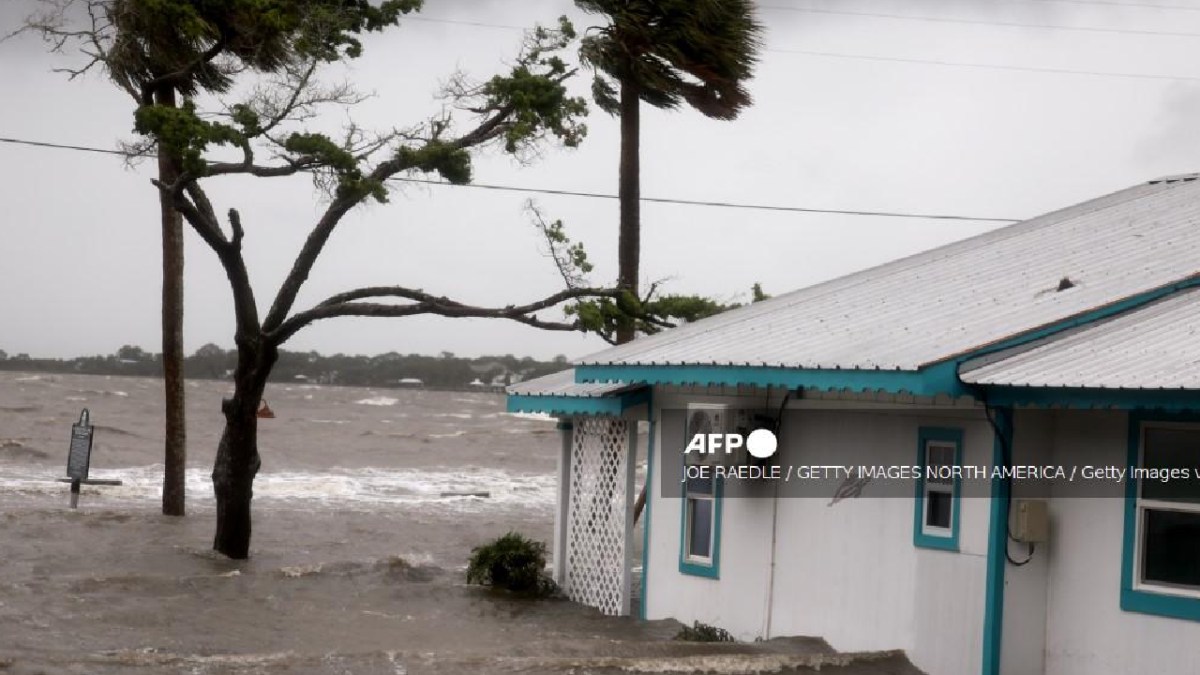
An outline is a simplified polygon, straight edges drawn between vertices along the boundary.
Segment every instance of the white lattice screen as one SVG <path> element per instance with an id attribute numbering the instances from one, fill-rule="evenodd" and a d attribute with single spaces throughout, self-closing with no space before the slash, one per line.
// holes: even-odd
<path id="1" fill-rule="evenodd" d="M 569 598 L 612 615 L 627 613 L 629 608 L 629 569 L 626 540 L 630 523 L 629 487 L 632 479 L 629 452 L 630 423 L 625 420 L 609 417 L 575 419 L 570 460 L 570 479 L 564 588 Z"/>

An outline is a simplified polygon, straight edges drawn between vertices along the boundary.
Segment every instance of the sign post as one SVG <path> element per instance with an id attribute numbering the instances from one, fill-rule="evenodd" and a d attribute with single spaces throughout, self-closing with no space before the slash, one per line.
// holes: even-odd
<path id="1" fill-rule="evenodd" d="M 79 422 L 72 425 L 67 470 L 67 476 L 71 482 L 71 490 L 70 505 L 72 509 L 77 508 L 81 483 L 87 479 L 89 470 L 94 428 L 90 425 L 90 414 L 87 408 L 81 412 Z"/>

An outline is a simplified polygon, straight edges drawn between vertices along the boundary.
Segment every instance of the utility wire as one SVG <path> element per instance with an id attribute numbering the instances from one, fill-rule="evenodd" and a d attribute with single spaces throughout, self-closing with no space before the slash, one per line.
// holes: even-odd
<path id="1" fill-rule="evenodd" d="M 1040 24 L 1016 22 L 924 16 L 875 12 L 813 8 L 803 8 L 774 5 L 759 5 L 763 9 L 825 15 L 862 17 L 919 22 L 967 25 L 997 26 L 1015 28 L 1073 31 L 1106 34 L 1119 34 L 1170 37 L 1200 38 L 1200 33 L 1176 31 L 1165 31 L 1145 29 L 1123 29 L 1088 26 L 1067 26 L 1056 24 Z"/>
<path id="2" fill-rule="evenodd" d="M 128 158 L 135 156 L 135 153 L 131 153 L 119 150 L 46 142 L 4 137 L 0 137 L 0 142 L 11 144 L 30 146 L 43 148 L 62 149 L 104 154 L 116 155 Z"/>
<path id="3" fill-rule="evenodd" d="M 999 64 L 990 64 L 877 55 L 778 48 L 767 48 L 762 51 L 783 54 L 911 64 L 937 66 L 1065 75 L 1096 77 L 1106 77 L 1163 81 L 1200 81 L 1200 76 L 1183 76 L 1142 73 L 1131 73 Z M 409 17 L 409 19 L 427 22 L 521 31 L 528 28 L 513 25 L 466 21 L 429 17 Z M 1081 2 L 1084 0 L 1029 0 L 1052 2 Z"/>
<path id="4" fill-rule="evenodd" d="M 1019 222 L 1019 219 L 962 216 L 958 215 L 908 213 L 884 211 L 830 209 L 775 205 L 680 199 L 674 198 L 641 197 L 641 201 L 645 202 L 710 207 L 773 211 L 883 217 L 1007 223 Z M 477 183 L 458 185 L 430 179 L 396 178 L 394 180 L 432 185 L 475 188 L 504 191 L 605 199 L 619 199 L 616 194 L 537 188 L 528 188 L 512 186 Z"/>
<path id="5" fill-rule="evenodd" d="M 1192 6 L 1150 4 L 1144 3 L 1136 3 L 1118 2 L 1110 0 L 1029 0 L 1035 2 L 1043 2 L 1082 5 L 1139 8 L 1184 11 L 1200 11 L 1200 7 Z"/>
<path id="6" fill-rule="evenodd" d="M 1016 219 L 939 214 L 927 214 L 884 211 L 837 209 L 711 201 L 654 197 L 640 197 L 643 202 L 709 207 L 805 213 L 813 213 L 860 216 L 980 222 L 1009 223 L 1020 222 Z M 478 183 L 459 185 L 436 180 L 398 177 L 393 180 L 411 183 L 452 187 L 466 187 L 499 191 L 605 199 L 619 199 L 616 194 Z M 46 148 L 70 150 L 131 157 L 133 153 L 118 150 L 29 140 L 6 137 L 0 137 L 0 143 Z"/>
<path id="7" fill-rule="evenodd" d="M 1164 81 L 1200 81 L 1200 76 L 1181 76 L 1082 70 L 999 64 L 988 64 L 888 56 L 805 50 L 779 49 L 767 50 L 786 54 L 869 61 L 901 63 L 950 67 L 983 69 L 1051 74 L 1155 80 Z"/>

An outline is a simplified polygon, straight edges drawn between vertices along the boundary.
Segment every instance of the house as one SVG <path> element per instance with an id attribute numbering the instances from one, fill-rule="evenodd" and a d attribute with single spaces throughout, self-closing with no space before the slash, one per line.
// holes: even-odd
<path id="1" fill-rule="evenodd" d="M 553 571 L 570 597 L 610 613 L 706 622 L 748 639 L 793 635 L 821 636 L 839 650 L 904 649 L 916 666 L 933 675 L 1089 675 L 1200 672 L 1200 492 L 1183 471 L 1200 465 L 1200 183 L 1194 175 L 1155 180 L 972 238 L 728 312 L 580 359 L 573 370 L 509 387 L 509 410 L 554 414 L 563 429 Z M 710 457 L 683 453 L 696 431 L 772 428 L 779 448 L 761 467 L 788 470 L 797 480 L 734 481 L 730 475 L 690 478 Z M 800 481 L 814 466 L 873 465 L 880 473 Z M 640 540 L 635 540 L 635 467 L 646 461 L 648 493 Z M 640 442 L 638 422 L 650 430 Z"/>

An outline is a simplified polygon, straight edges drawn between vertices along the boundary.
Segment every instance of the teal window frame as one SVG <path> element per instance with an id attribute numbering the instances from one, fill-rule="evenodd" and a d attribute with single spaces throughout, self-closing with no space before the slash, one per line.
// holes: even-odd
<path id="1" fill-rule="evenodd" d="M 960 428 L 938 427 L 919 427 L 918 432 L 918 444 L 916 465 L 920 472 L 917 478 L 914 503 L 914 519 L 913 542 L 915 547 L 922 548 L 957 552 L 959 548 L 959 535 L 961 515 L 961 479 L 957 476 L 953 479 L 951 503 L 951 524 L 949 533 L 944 535 L 927 532 L 925 528 L 927 447 L 930 442 L 954 443 L 954 463 L 957 467 L 962 465 L 963 433 Z"/>
<path id="2" fill-rule="evenodd" d="M 720 579 L 721 530 L 723 505 L 723 479 L 714 476 L 712 499 L 713 506 L 712 525 L 711 554 L 706 561 L 698 560 L 689 556 L 688 515 L 688 493 L 685 481 L 680 500 L 680 537 L 679 572 L 687 575 L 715 579 Z M 681 468 L 686 476 L 687 457 L 681 452 Z M 687 420 L 685 415 L 684 441 L 687 441 Z M 728 411 L 728 406 L 716 406 Z M 707 407 L 703 405 L 696 407 Z"/>
<path id="3" fill-rule="evenodd" d="M 1121 574 L 1120 607 L 1124 611 L 1195 621 L 1200 621 L 1200 599 L 1193 590 L 1190 594 L 1172 593 L 1169 588 L 1134 584 L 1138 571 L 1137 558 L 1139 545 L 1138 514 L 1137 504 L 1140 492 L 1140 481 L 1128 480 L 1126 485 Z M 1200 427 L 1200 413 L 1153 413 L 1134 411 L 1129 416 L 1128 448 L 1127 463 L 1129 467 L 1141 467 L 1144 432 L 1145 425 L 1163 422 L 1188 424 Z"/>

